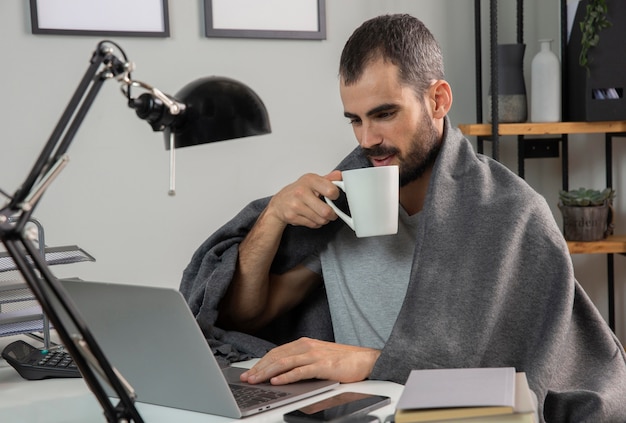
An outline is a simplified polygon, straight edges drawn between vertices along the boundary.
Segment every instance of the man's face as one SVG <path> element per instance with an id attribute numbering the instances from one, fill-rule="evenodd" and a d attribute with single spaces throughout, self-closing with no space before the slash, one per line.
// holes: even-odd
<path id="1" fill-rule="evenodd" d="M 349 119 L 358 142 L 374 166 L 398 165 L 400 170 L 400 185 L 403 186 L 421 176 L 433 162 L 440 147 L 440 136 L 433 123 L 430 111 L 425 105 L 424 99 L 419 99 L 412 88 L 401 84 L 398 79 L 397 67 L 380 59 L 368 65 L 360 79 L 354 84 L 347 86 L 341 82 L 340 93 L 344 107 L 344 115 Z"/>

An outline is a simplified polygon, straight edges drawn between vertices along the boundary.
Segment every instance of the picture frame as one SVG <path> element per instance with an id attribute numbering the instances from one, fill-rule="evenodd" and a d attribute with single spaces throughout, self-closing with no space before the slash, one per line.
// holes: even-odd
<path id="1" fill-rule="evenodd" d="M 237 38 L 293 39 L 312 40 L 326 40 L 325 0 L 204 0 L 205 28 L 206 37 Z"/>
<path id="2" fill-rule="evenodd" d="M 87 1 L 65 0 L 30 0 L 31 29 L 33 34 L 115 36 L 152 37 L 170 37 L 169 21 L 168 0 L 91 0 Z"/>

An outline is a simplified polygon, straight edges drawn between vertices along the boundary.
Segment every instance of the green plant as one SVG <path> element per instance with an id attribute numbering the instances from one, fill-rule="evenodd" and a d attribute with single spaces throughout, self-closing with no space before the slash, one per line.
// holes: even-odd
<path id="1" fill-rule="evenodd" d="M 611 202 L 615 196 L 615 191 L 611 188 L 607 188 L 601 191 L 592 189 L 578 188 L 580 189 L 567 191 L 563 190 L 559 191 L 559 198 L 562 204 L 566 206 L 576 206 L 580 207 L 604 205 L 606 201 Z"/>
<path id="2" fill-rule="evenodd" d="M 581 51 L 579 57 L 579 64 L 586 69 L 589 74 L 589 64 L 591 60 L 589 57 L 589 50 L 598 45 L 600 38 L 599 34 L 601 30 L 611 26 L 611 22 L 607 18 L 608 8 L 606 0 L 589 0 L 586 9 L 586 13 L 580 24 L 582 34 L 581 43 Z"/>

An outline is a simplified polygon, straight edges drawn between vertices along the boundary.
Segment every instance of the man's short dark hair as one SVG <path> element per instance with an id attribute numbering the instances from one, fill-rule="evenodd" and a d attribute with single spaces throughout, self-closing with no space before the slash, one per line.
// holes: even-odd
<path id="1" fill-rule="evenodd" d="M 416 94 L 420 95 L 426 92 L 432 81 L 445 78 L 443 59 L 439 45 L 430 31 L 420 20 L 407 14 L 381 15 L 365 22 L 355 30 L 344 46 L 340 61 L 339 75 L 345 85 L 350 85 L 358 81 L 367 65 L 373 61 L 382 58 L 398 67 L 400 81 L 414 88 Z"/>

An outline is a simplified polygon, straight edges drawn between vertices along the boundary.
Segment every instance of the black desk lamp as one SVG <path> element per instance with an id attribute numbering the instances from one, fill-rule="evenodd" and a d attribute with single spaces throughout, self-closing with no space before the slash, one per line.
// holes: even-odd
<path id="1" fill-rule="evenodd" d="M 154 130 L 164 132 L 167 147 L 172 154 L 175 148 L 268 133 L 270 128 L 267 112 L 261 100 L 250 88 L 232 79 L 217 77 L 204 78 L 187 85 L 174 98 L 149 85 L 131 78 L 132 65 L 121 48 L 111 41 L 102 41 L 97 45 L 87 70 L 60 119 L 26 179 L 13 195 L 0 191 L 9 200 L 0 210 L 0 238 L 26 282 L 77 364 L 85 381 L 99 402 L 108 422 L 144 422 L 134 404 L 135 394 L 132 388 L 108 361 L 68 294 L 51 271 L 24 229 L 44 192 L 68 161 L 67 150 L 104 81 L 114 78 L 120 82 L 129 106 L 134 109 L 139 117 L 148 121 Z M 104 389 L 101 380 L 108 384 L 119 398 L 118 404 L 114 406 Z M 138 87 L 148 91 L 135 98 L 131 95 L 132 87 Z M 174 194 L 172 156 L 170 194 Z M 116 48 L 122 59 L 113 53 Z"/>
<path id="2" fill-rule="evenodd" d="M 127 95 L 129 107 L 134 108 L 138 116 L 149 122 L 154 131 L 164 131 L 166 149 L 170 150 L 170 195 L 175 195 L 174 150 L 178 148 L 225 140 L 269 133 L 270 127 L 267 112 L 261 100 L 250 88 L 239 82 L 225 77 L 215 77 L 198 78 L 181 89 L 173 99 L 158 90 L 143 83 L 123 78 L 123 92 Z M 139 86 L 150 91 L 135 98 L 131 98 L 128 87 Z"/>

